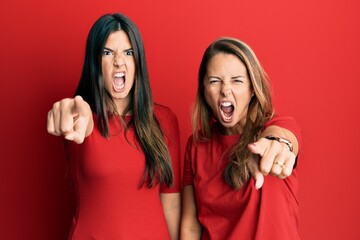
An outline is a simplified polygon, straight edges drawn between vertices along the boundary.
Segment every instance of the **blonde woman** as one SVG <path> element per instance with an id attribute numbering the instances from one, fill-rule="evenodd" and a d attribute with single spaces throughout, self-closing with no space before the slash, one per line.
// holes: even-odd
<path id="1" fill-rule="evenodd" d="M 194 131 L 187 144 L 185 156 L 183 184 L 183 201 L 181 227 L 181 239 L 185 240 L 198 239 L 235 240 L 242 239 L 248 240 L 263 239 L 299 239 L 298 230 L 298 208 L 297 187 L 298 183 L 296 161 L 302 133 L 295 121 L 289 117 L 279 117 L 274 114 L 269 86 L 265 73 L 251 48 L 242 41 L 232 38 L 219 38 L 206 49 L 199 68 L 197 97 L 194 115 Z M 262 174 L 266 176 L 264 180 L 255 175 L 252 179 L 251 174 L 257 166 L 257 160 Z"/>

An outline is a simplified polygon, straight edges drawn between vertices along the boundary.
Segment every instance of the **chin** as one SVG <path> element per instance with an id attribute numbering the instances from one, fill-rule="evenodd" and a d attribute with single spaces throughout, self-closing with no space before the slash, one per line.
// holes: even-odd
<path id="1" fill-rule="evenodd" d="M 236 123 L 232 121 L 228 122 L 226 122 L 221 119 L 220 121 L 219 119 L 219 122 L 223 127 L 228 128 L 234 127 L 236 124 Z"/>
<path id="2" fill-rule="evenodd" d="M 230 133 L 230 135 L 237 134 L 241 134 L 243 130 L 243 128 L 239 123 L 239 122 L 233 120 L 230 122 L 219 121 L 222 127 L 226 132 Z"/>

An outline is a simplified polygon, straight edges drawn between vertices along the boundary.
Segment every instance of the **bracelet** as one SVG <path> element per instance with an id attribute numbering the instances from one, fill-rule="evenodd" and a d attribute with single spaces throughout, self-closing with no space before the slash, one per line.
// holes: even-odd
<path id="1" fill-rule="evenodd" d="M 277 141 L 281 143 L 285 143 L 288 147 L 291 153 L 292 151 L 293 153 L 293 147 L 292 143 L 288 140 L 284 138 L 279 137 L 274 135 L 271 135 L 264 137 L 269 140 L 273 140 Z"/>

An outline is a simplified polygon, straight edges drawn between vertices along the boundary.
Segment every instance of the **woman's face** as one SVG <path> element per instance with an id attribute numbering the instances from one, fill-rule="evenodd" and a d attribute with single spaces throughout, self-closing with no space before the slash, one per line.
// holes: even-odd
<path id="1" fill-rule="evenodd" d="M 253 95 L 253 92 L 246 67 L 241 61 L 241 60 L 234 55 L 230 54 L 218 53 L 210 60 L 207 69 L 207 73 L 204 80 L 205 96 L 206 102 L 210 107 L 214 116 L 215 116 L 224 128 L 224 134 L 229 135 L 242 133 L 245 123 L 248 110 L 248 106 Z"/>
<path id="2" fill-rule="evenodd" d="M 133 49 L 127 34 L 122 30 L 111 33 L 106 41 L 105 46 L 103 51 L 102 62 L 102 69 L 103 77 L 105 88 L 112 98 L 116 105 L 118 111 L 121 115 L 125 114 L 125 110 L 128 106 L 130 102 L 131 98 L 130 92 L 133 86 L 135 79 L 135 62 L 133 54 Z"/>

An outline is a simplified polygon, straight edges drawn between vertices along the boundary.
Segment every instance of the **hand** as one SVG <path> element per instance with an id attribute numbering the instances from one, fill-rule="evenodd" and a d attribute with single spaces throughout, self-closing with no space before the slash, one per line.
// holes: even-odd
<path id="1" fill-rule="evenodd" d="M 54 103 L 53 108 L 48 112 L 47 127 L 47 131 L 51 134 L 57 136 L 63 135 L 65 139 L 75 142 L 79 144 L 83 142 L 85 138 L 92 132 L 93 128 L 93 122 L 91 109 L 88 103 L 83 100 L 81 96 L 77 96 L 73 99 L 67 98 L 62 100 Z"/>
<path id="2" fill-rule="evenodd" d="M 294 153 L 290 151 L 287 145 L 283 143 L 279 143 L 278 141 L 269 140 L 264 138 L 260 138 L 257 142 L 252 143 L 248 145 L 248 149 L 254 154 L 259 156 L 259 160 L 254 156 L 248 164 L 249 169 L 252 175 L 255 180 L 255 185 L 257 189 L 261 188 L 263 184 L 264 180 L 264 176 L 270 174 L 278 177 L 283 179 L 291 175 L 295 162 L 296 157 Z"/>
<path id="3" fill-rule="evenodd" d="M 256 189 L 260 189 L 263 185 L 264 181 L 264 176 L 260 170 L 259 169 L 259 159 L 256 155 L 252 155 L 251 159 L 250 160 L 247 165 L 251 174 L 255 181 L 255 187 Z"/>

